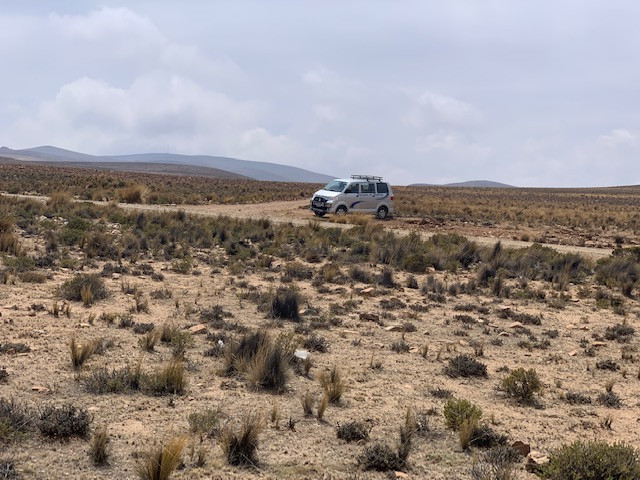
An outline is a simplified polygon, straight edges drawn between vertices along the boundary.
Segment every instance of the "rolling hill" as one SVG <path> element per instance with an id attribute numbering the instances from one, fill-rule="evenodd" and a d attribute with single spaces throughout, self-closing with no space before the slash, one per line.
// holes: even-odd
<path id="1" fill-rule="evenodd" d="M 0 155 L 24 161 L 32 161 L 61 164 L 68 167 L 93 168 L 152 173 L 166 173 L 178 175 L 200 175 L 221 178 L 248 178 L 257 180 L 295 182 L 323 183 L 332 180 L 334 177 L 295 167 L 273 163 L 243 160 L 227 157 L 203 155 L 186 155 L 163 153 L 150 153 L 108 156 L 95 156 L 63 149 L 52 146 L 42 146 L 28 149 L 15 150 L 5 147 L 0 147 Z"/>

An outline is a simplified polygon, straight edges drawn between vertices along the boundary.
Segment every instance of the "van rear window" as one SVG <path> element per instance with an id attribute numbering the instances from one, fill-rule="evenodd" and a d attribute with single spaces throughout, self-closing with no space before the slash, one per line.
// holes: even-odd
<path id="1" fill-rule="evenodd" d="M 385 183 L 378 183 L 376 184 L 377 188 L 377 193 L 388 193 L 388 185 Z"/>

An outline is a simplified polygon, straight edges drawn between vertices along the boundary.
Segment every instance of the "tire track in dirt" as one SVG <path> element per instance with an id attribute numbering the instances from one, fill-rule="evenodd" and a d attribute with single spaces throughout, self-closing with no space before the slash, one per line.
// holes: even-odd
<path id="1" fill-rule="evenodd" d="M 260 220 L 267 219 L 275 224 L 308 225 L 311 221 L 324 228 L 350 228 L 355 224 L 343 223 L 334 223 L 327 219 L 314 217 L 308 208 L 308 201 L 293 200 L 295 201 L 281 201 L 252 204 L 178 205 L 159 205 L 118 203 L 117 205 L 125 210 L 163 212 L 175 212 L 182 211 L 188 214 L 211 217 L 224 216 L 242 219 Z M 575 253 L 593 260 L 610 256 L 613 249 L 605 248 L 586 247 L 545 243 L 543 245 L 551 248 L 561 253 Z M 505 248 L 523 248 L 533 245 L 533 242 L 515 240 L 508 238 L 463 235 L 468 239 L 485 246 L 492 246 L 499 241 Z M 391 228 L 380 222 L 387 230 L 399 235 L 406 235 L 414 231 L 426 239 L 438 232 L 424 230 L 409 226 L 405 228 L 396 226 Z M 49 197 L 43 196 L 12 194 L 2 193 L 6 196 L 18 198 L 25 198 L 43 202 L 47 201 Z M 107 206 L 110 202 L 92 201 L 91 203 Z"/>

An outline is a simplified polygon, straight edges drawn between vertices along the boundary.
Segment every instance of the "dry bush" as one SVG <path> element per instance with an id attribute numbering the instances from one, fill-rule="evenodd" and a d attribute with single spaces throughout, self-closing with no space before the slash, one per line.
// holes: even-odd
<path id="1" fill-rule="evenodd" d="M 60 288 L 60 295 L 67 300 L 82 301 L 86 305 L 96 300 L 101 300 L 106 298 L 110 295 L 103 281 L 98 275 L 92 274 L 79 274 L 63 283 Z"/>
<path id="2" fill-rule="evenodd" d="M 72 367 L 77 370 L 81 368 L 82 366 L 90 357 L 95 352 L 97 345 L 103 341 L 100 340 L 88 341 L 80 345 L 78 345 L 75 335 L 72 335 L 69 345 Z"/>
<path id="3" fill-rule="evenodd" d="M 56 191 L 58 192 L 53 192 L 49 194 L 49 198 L 47 201 L 47 205 L 55 210 L 60 210 L 65 207 L 72 203 L 72 197 L 68 192 L 62 191 Z"/>
<path id="4" fill-rule="evenodd" d="M 238 430 L 234 429 L 229 423 L 223 430 L 220 437 L 220 445 L 229 464 L 235 466 L 255 466 L 257 463 L 257 451 L 259 443 L 259 436 L 265 426 L 265 422 L 257 412 L 253 414 L 245 416 Z"/>
<path id="5" fill-rule="evenodd" d="M 137 466 L 136 473 L 141 480 L 168 480 L 175 469 L 180 465 L 182 452 L 186 443 L 186 438 L 178 438 L 170 441 L 165 445 L 158 447 L 147 454 L 145 461 Z"/>
<path id="6" fill-rule="evenodd" d="M 218 438 L 222 430 L 222 420 L 227 418 L 227 415 L 223 412 L 222 408 L 219 406 L 215 408 L 210 408 L 202 412 L 197 412 L 191 413 L 188 417 L 188 424 L 189 422 L 191 432 L 205 435 L 210 438 Z"/>
<path id="7" fill-rule="evenodd" d="M 100 466 L 108 464 L 109 452 L 107 447 L 109 442 L 109 438 L 106 425 L 97 430 L 93 436 L 90 445 L 90 455 L 95 465 Z"/>
<path id="8" fill-rule="evenodd" d="M 463 354 L 449 359 L 448 365 L 445 369 L 445 373 L 453 378 L 462 377 L 487 377 L 487 366 L 468 355 Z"/>
<path id="9" fill-rule="evenodd" d="M 145 390 L 154 395 L 180 395 L 184 394 L 187 385 L 185 370 L 183 361 L 179 359 L 171 359 L 165 366 L 161 367 L 156 371 L 143 377 L 143 385 Z"/>
<path id="10" fill-rule="evenodd" d="M 308 391 L 304 395 L 300 397 L 304 415 L 307 417 L 313 416 L 313 405 L 316 399 L 315 395 Z"/>
<path id="11" fill-rule="evenodd" d="M 337 366 L 334 365 L 329 372 L 321 372 L 319 379 L 320 385 L 327 396 L 330 403 L 339 403 L 342 396 L 346 389 L 346 385 L 343 380 L 341 373 Z"/>
<path id="12" fill-rule="evenodd" d="M 127 391 L 138 391 L 141 387 L 142 375 L 140 362 L 134 367 L 128 366 L 118 369 L 114 369 L 100 368 L 93 371 L 81 380 L 87 391 L 94 394 L 117 393 L 121 393 Z"/>
<path id="13" fill-rule="evenodd" d="M 358 458 L 358 463 L 364 470 L 387 471 L 398 471 L 403 470 L 407 467 L 408 459 L 411 449 L 413 435 L 415 431 L 415 420 L 409 409 L 405 419 L 405 424 L 400 428 L 399 437 L 399 441 L 395 451 L 386 444 L 380 443 L 376 443 L 365 448 L 363 452 Z"/>
<path id="14" fill-rule="evenodd" d="M 251 385 L 255 387 L 274 391 L 279 393 L 284 391 L 289 377 L 289 364 L 293 355 L 292 345 L 295 350 L 295 344 L 283 340 L 273 341 L 270 335 L 263 331 L 243 335 L 239 341 L 235 340 L 229 342 L 225 345 L 224 358 L 224 367 L 221 373 L 225 375 L 240 374 L 244 375 Z"/>
<path id="15" fill-rule="evenodd" d="M 371 427 L 363 422 L 351 421 L 337 426 L 337 438 L 345 440 L 346 442 L 359 441 L 364 441 L 368 440 Z"/>
<path id="16" fill-rule="evenodd" d="M 142 349 L 148 352 L 154 351 L 156 344 L 160 340 L 162 336 L 162 332 L 157 330 L 158 329 L 153 329 L 147 333 L 139 339 L 139 344 Z"/>
<path id="17" fill-rule="evenodd" d="M 520 457 L 519 453 L 509 446 L 497 446 L 483 453 L 476 458 L 472 466 L 471 475 L 472 480 L 515 480 L 518 478 L 517 471 L 517 465 L 520 461 Z"/>
<path id="18" fill-rule="evenodd" d="M 40 410 L 39 417 L 36 422 L 38 428 L 42 434 L 48 437 L 59 438 L 68 438 L 73 436 L 84 437 L 88 436 L 91 418 L 85 407 L 77 407 L 71 404 L 65 404 L 60 406 L 47 405 Z"/>
<path id="19" fill-rule="evenodd" d="M 300 321 L 299 311 L 300 295 L 294 288 L 279 288 L 273 296 L 270 307 L 270 314 L 271 318 L 286 319 L 297 321 Z"/>
<path id="20" fill-rule="evenodd" d="M 134 184 L 124 188 L 119 191 L 119 197 L 122 202 L 127 203 L 143 203 L 146 192 L 146 188 L 141 185 Z"/>
<path id="21" fill-rule="evenodd" d="M 12 255 L 18 255 L 21 250 L 21 246 L 18 237 L 12 233 L 9 232 L 5 233 L 0 233 L 0 253 L 6 253 Z"/>
<path id="22" fill-rule="evenodd" d="M 8 441 L 21 434 L 27 432 L 33 423 L 33 414 L 25 405 L 18 403 L 13 399 L 9 400 L 0 397 L 0 443 L 4 441 Z"/>

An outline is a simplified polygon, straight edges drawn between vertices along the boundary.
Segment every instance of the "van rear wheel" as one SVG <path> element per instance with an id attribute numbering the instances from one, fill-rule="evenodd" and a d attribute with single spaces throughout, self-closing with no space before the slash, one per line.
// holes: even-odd
<path id="1" fill-rule="evenodd" d="M 380 207 L 379 207 L 376 213 L 377 218 L 379 219 L 383 219 L 387 218 L 388 214 L 388 210 L 387 207 L 383 206 L 382 206 Z"/>
<path id="2" fill-rule="evenodd" d="M 344 215 L 347 213 L 347 209 L 346 206 L 342 205 L 337 208 L 335 213 L 338 215 Z"/>

